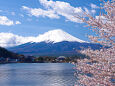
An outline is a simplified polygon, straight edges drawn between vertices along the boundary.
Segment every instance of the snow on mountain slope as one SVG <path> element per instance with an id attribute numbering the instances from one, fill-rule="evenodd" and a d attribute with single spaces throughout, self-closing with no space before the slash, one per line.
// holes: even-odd
<path id="1" fill-rule="evenodd" d="M 80 42 L 81 43 L 86 41 L 84 41 L 79 39 L 67 33 L 60 29 L 55 29 L 57 30 L 53 30 L 46 32 L 43 34 L 36 36 L 37 37 L 31 36 L 27 37 L 16 35 L 12 33 L 0 33 L 0 38 L 1 42 L 0 40 L 0 46 L 5 47 L 11 47 L 23 44 L 30 42 L 43 42 L 43 41 L 47 43 L 50 42 L 55 43 L 64 41 L 68 41 L 72 42 L 70 41 Z"/>
<path id="2" fill-rule="evenodd" d="M 32 42 L 43 42 L 41 41 L 49 42 L 53 42 L 53 43 L 65 41 L 76 41 L 81 43 L 86 41 L 84 41 L 79 39 L 67 33 L 60 29 L 55 29 L 57 30 L 52 30 L 47 32 L 43 34 L 38 36 L 39 37 L 35 38 L 37 39 Z"/>

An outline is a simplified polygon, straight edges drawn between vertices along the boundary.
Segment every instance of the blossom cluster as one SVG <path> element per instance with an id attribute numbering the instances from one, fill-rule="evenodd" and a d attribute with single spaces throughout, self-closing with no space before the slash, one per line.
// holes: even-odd
<path id="1" fill-rule="evenodd" d="M 82 59 L 77 60 L 76 67 L 77 74 L 78 78 L 78 83 L 84 86 L 115 86 L 115 0 L 110 0 L 106 1 L 103 1 L 103 3 L 101 7 L 100 6 L 101 11 L 98 17 L 99 18 L 93 17 L 90 15 L 85 13 L 86 16 L 84 17 L 79 17 L 83 22 L 87 23 L 90 28 L 95 32 L 96 32 L 97 36 L 89 36 L 89 37 L 93 42 L 98 43 L 104 46 L 103 47 L 103 48 L 99 50 L 93 50 L 89 48 L 90 49 L 85 49 L 79 52 L 88 56 L 88 58 Z"/>

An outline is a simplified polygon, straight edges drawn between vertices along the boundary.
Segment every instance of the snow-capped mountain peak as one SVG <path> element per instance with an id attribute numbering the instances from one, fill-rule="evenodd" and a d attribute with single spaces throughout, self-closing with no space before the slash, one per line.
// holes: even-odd
<path id="1" fill-rule="evenodd" d="M 49 42 L 54 43 L 65 41 L 72 42 L 72 41 L 76 42 L 80 42 L 81 43 L 86 41 L 84 41 L 79 39 L 71 35 L 66 32 L 64 32 L 64 31 L 60 29 L 55 29 L 57 30 L 53 30 L 46 32 L 43 34 L 36 36 L 29 36 L 27 37 L 16 35 L 12 33 L 0 33 L 0 38 L 1 42 L 0 40 L 0 46 L 5 47 L 11 47 L 16 46 L 30 42 L 33 43 L 35 42 L 36 43 L 42 42 L 51 43 Z"/>
<path id="2" fill-rule="evenodd" d="M 49 42 L 53 42 L 53 43 L 65 41 L 71 41 L 80 42 L 81 43 L 86 41 L 84 41 L 79 39 L 71 35 L 66 32 L 64 32 L 64 31 L 60 29 L 55 29 L 57 30 L 52 30 L 44 33 L 44 34 L 39 35 L 36 39 L 37 40 L 32 41 L 35 42 L 43 42 L 41 41 Z"/>

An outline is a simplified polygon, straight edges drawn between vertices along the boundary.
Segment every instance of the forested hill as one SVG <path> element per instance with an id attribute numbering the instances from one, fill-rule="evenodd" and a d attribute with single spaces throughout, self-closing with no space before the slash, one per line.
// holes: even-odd
<path id="1" fill-rule="evenodd" d="M 0 47 L 0 57 L 9 58 L 13 58 L 11 59 L 15 58 L 18 58 L 18 54 L 12 52 L 7 50 L 7 49 Z"/>

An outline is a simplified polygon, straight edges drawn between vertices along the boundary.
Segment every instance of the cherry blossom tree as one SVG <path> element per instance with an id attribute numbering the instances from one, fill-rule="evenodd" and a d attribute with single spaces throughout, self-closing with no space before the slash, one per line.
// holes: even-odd
<path id="1" fill-rule="evenodd" d="M 89 37 L 92 41 L 93 42 L 98 43 L 104 46 L 103 48 L 99 50 L 85 49 L 79 52 L 86 55 L 90 58 L 81 59 L 77 60 L 76 67 L 77 74 L 78 78 L 78 84 L 77 86 L 111 86 L 115 86 L 115 0 L 111 0 L 105 1 L 103 0 L 101 5 L 100 8 L 101 12 L 100 10 L 99 16 L 96 16 L 96 17 L 89 15 L 91 14 L 83 13 L 85 14 L 84 18 L 83 16 L 76 16 L 84 22 L 87 23 L 88 27 L 92 30 L 98 35 L 94 36 L 89 36 Z M 108 49 L 107 47 L 108 45 Z"/>

